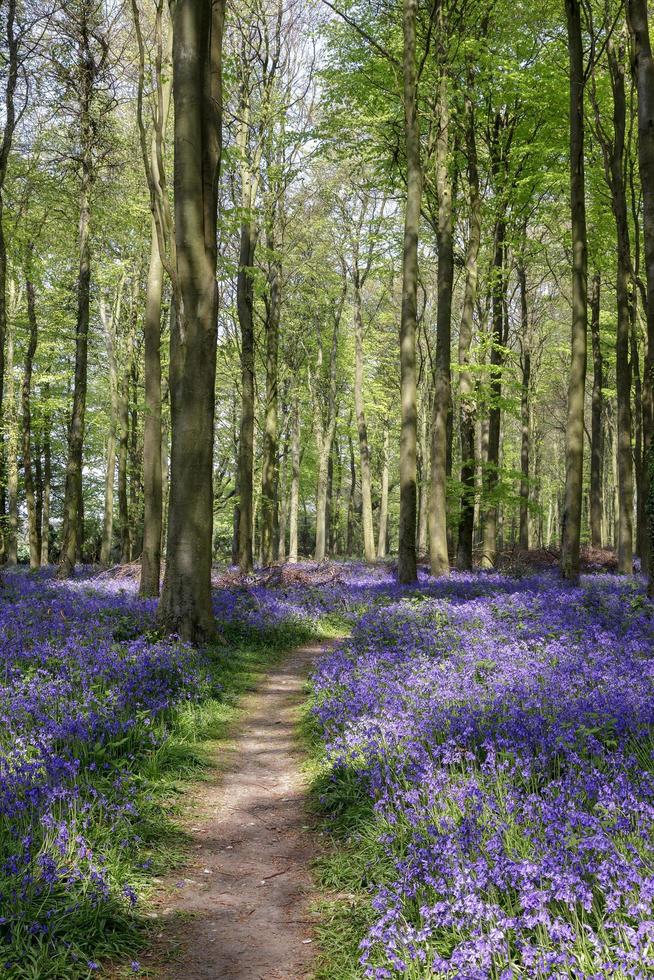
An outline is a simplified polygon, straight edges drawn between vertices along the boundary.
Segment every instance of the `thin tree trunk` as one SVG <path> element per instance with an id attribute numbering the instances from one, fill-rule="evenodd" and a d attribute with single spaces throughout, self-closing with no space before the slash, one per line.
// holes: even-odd
<path id="1" fill-rule="evenodd" d="M 291 564 L 298 561 L 298 516 L 299 504 L 301 435 L 300 426 L 299 395 L 296 387 L 293 394 L 291 421 L 291 482 L 289 516 L 289 550 L 288 559 Z"/>
<path id="2" fill-rule="evenodd" d="M 521 549 L 529 550 L 529 499 L 530 485 L 529 481 L 530 467 L 530 395 L 531 373 L 531 354 L 530 349 L 526 275 L 523 258 L 521 256 L 518 266 L 517 273 L 519 282 L 522 329 L 522 366 L 521 401 L 521 459 L 519 543 Z"/>
<path id="3" fill-rule="evenodd" d="M 91 253 L 91 220 L 90 199 L 93 180 L 93 156 L 94 128 L 91 111 L 95 79 L 91 51 L 91 26 L 88 22 L 88 6 L 86 2 L 81 6 L 79 47 L 80 79 L 79 116 L 81 145 L 78 242 L 79 264 L 77 292 L 76 343 L 73 400 L 69 437 L 65 484 L 64 509 L 65 535 L 60 556 L 59 575 L 63 579 L 72 576 L 83 536 L 83 524 L 79 519 L 82 507 L 82 463 L 84 439 L 87 385 L 88 340 L 90 309 Z"/>
<path id="4" fill-rule="evenodd" d="M 451 317 L 454 264 L 454 252 L 452 206 L 452 189 L 448 166 L 449 138 L 449 104 L 448 81 L 445 71 L 441 69 L 438 100 L 438 136 L 436 142 L 436 177 L 438 201 L 437 249 L 438 253 L 437 292 L 437 338 L 434 371 L 434 381 L 431 452 L 431 472 L 429 506 L 430 563 L 432 576 L 440 576 L 449 573 L 447 523 L 448 425 L 451 397 L 450 365 L 451 351 Z"/>
<path id="5" fill-rule="evenodd" d="M 41 535 L 41 565 L 48 565 L 50 558 L 49 550 L 50 530 L 50 505 L 52 481 L 50 420 L 49 407 L 50 387 L 45 382 L 42 390 L 43 402 L 46 407 L 44 414 L 43 427 L 43 456 L 44 460 L 43 469 L 44 482 L 43 487 L 42 522 Z"/>
<path id="6" fill-rule="evenodd" d="M 252 211 L 256 195 L 256 180 L 248 162 L 249 98 L 246 92 L 243 97 L 238 138 L 238 143 L 241 154 L 241 205 L 242 213 L 238 272 L 237 279 L 237 312 L 241 336 L 241 413 L 239 443 L 239 469 L 238 554 L 240 571 L 245 574 L 252 570 L 253 564 L 254 429 L 255 425 L 255 338 L 253 318 L 254 264 L 257 236 L 257 230 Z M 246 82 L 242 86 L 245 93 Z"/>
<path id="7" fill-rule="evenodd" d="M 377 549 L 377 557 L 381 559 L 385 558 L 386 554 L 388 515 L 389 477 L 389 426 L 387 422 L 384 427 L 382 458 L 381 491 L 379 523 Z"/>
<path id="8" fill-rule="evenodd" d="M 160 586 L 162 526 L 163 516 L 162 460 L 161 323 L 161 314 L 163 290 L 163 270 L 154 218 L 151 225 L 150 258 L 146 290 L 144 325 L 144 374 L 145 398 L 143 440 L 143 479 L 144 489 L 143 546 L 141 558 L 141 574 L 139 594 L 144 597 L 158 596 Z"/>
<path id="9" fill-rule="evenodd" d="M 466 100 L 466 146 L 468 163 L 469 205 L 469 233 L 466 260 L 466 277 L 460 328 L 458 356 L 459 371 L 461 465 L 460 479 L 462 488 L 461 510 L 458 536 L 457 563 L 459 568 L 465 570 L 472 569 L 475 507 L 475 478 L 476 470 L 475 447 L 475 420 L 474 381 L 470 366 L 470 355 L 472 343 L 474 309 L 477 296 L 478 272 L 478 258 L 481 241 L 481 211 L 473 100 L 469 96 Z M 472 73 L 468 74 L 470 92 L 471 84 Z"/>
<path id="10" fill-rule="evenodd" d="M 353 269 L 354 313 L 355 365 L 354 380 L 354 396 L 359 446 L 361 485 L 362 523 L 364 554 L 366 561 L 371 562 L 375 560 L 375 549 L 372 507 L 372 498 L 370 456 L 363 392 L 364 380 L 363 323 L 360 274 L 357 260 Z"/>
<path id="11" fill-rule="evenodd" d="M 282 269 L 280 261 L 274 253 L 275 244 L 271 230 L 267 244 L 271 256 L 268 273 L 269 294 L 266 298 L 266 394 L 263 447 L 262 480 L 261 546 L 263 566 L 269 566 L 274 562 L 274 553 L 277 504 L 278 458 L 278 364 Z"/>
<path id="12" fill-rule="evenodd" d="M 118 286 L 115 302 L 111 311 L 107 311 L 104 296 L 100 300 L 100 316 L 104 331 L 110 392 L 110 411 L 109 430 L 107 435 L 106 452 L 105 495 L 103 527 L 100 556 L 100 562 L 106 565 L 110 564 L 113 540 L 114 494 L 116 451 L 116 429 L 118 418 L 118 383 L 116 359 L 116 332 L 121 313 L 124 276 L 122 276 Z"/>
<path id="13" fill-rule="evenodd" d="M 177 0 L 173 15 L 173 87 L 175 111 L 175 182 L 177 266 L 176 326 L 171 336 L 170 379 L 172 436 L 170 498 L 165 577 L 159 607 L 159 621 L 186 640 L 201 641 L 212 635 L 215 627 L 211 601 L 213 498 L 212 482 L 217 331 L 217 190 L 222 148 L 222 44 L 225 0 Z"/>
<path id="14" fill-rule="evenodd" d="M 506 233 L 506 221 L 503 214 L 496 220 L 494 238 L 494 249 L 492 289 L 492 314 L 493 326 L 492 345 L 490 357 L 490 394 L 491 398 L 488 421 L 488 445 L 486 461 L 484 485 L 485 507 L 484 513 L 482 567 L 491 568 L 495 566 L 497 550 L 497 536 L 498 506 L 496 497 L 499 480 L 500 453 L 501 413 L 500 399 L 501 395 L 504 331 L 504 314 L 506 279 L 505 273 Z"/>
<path id="15" fill-rule="evenodd" d="M 7 337 L 7 254 L 4 230 L 4 188 L 16 124 L 15 97 L 19 68 L 19 35 L 16 31 L 16 0 L 7 0 L 5 20 L 7 53 L 4 110 L 4 124 L 0 146 L 0 420 L 3 416 L 4 406 L 5 372 L 5 352 Z M 4 434 L 0 432 L 0 518 L 4 518 L 5 496 L 4 488 L 5 464 Z M 5 549 L 2 539 L 5 530 L 0 522 L 0 553 Z"/>
<path id="16" fill-rule="evenodd" d="M 35 292 L 31 271 L 31 261 L 33 246 L 30 242 L 27 247 L 26 276 L 26 285 L 29 331 L 29 338 L 26 352 L 22 390 L 22 447 L 24 482 L 27 511 L 30 567 L 34 569 L 39 567 L 41 560 L 39 544 L 39 531 L 32 464 L 31 443 L 31 389 L 34 359 L 38 341 L 38 327 Z"/>
<path id="17" fill-rule="evenodd" d="M 18 303 L 15 287 L 12 280 L 10 287 L 11 314 L 8 318 L 6 338 L 7 345 L 6 366 L 7 379 L 6 404 L 7 444 L 7 487 L 8 525 L 6 543 L 6 561 L 8 565 L 16 565 L 18 560 L 18 527 L 19 523 L 18 506 L 18 423 L 16 405 L 16 393 L 14 380 L 15 330 L 15 316 Z"/>
<path id="18" fill-rule="evenodd" d="M 587 246 L 585 190 L 584 131 L 584 61 L 579 0 L 565 0 L 568 42 L 570 93 L 570 185 L 572 248 L 572 316 L 571 351 L 566 430 L 566 467 L 565 498 L 562 533 L 561 568 L 563 576 L 572 581 L 578 581 L 580 568 L 581 512 L 583 478 L 584 411 L 587 335 Z"/>
<path id="19" fill-rule="evenodd" d="M 400 504 L 399 529 L 398 579 L 401 584 L 417 581 L 416 544 L 416 453 L 417 431 L 416 380 L 416 346 L 418 243 L 422 190 L 422 175 L 420 157 L 420 136 L 417 115 L 416 21 L 417 13 L 417 0 L 403 0 L 403 78 L 407 181 L 403 253 L 402 307 L 400 331 L 401 421 L 400 456 Z"/>
<path id="20" fill-rule="evenodd" d="M 591 315 L 590 319 L 593 363 L 593 377 L 591 427 L 590 515 L 591 545 L 596 548 L 602 548 L 602 468 L 603 446 L 602 418 L 603 414 L 603 362 L 600 339 L 601 277 L 599 271 L 593 275 L 590 300 Z"/>

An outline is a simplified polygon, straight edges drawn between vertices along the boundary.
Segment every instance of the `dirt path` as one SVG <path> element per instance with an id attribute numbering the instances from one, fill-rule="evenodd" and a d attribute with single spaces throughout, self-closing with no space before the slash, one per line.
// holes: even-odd
<path id="1" fill-rule="evenodd" d="M 217 749 L 215 779 L 201 787 L 190 830 L 192 859 L 164 889 L 156 916 L 161 925 L 155 951 L 142 962 L 160 980 L 297 980 L 310 976 L 312 924 L 307 909 L 311 891 L 310 865 L 316 850 L 306 825 L 305 786 L 294 732 L 304 684 L 313 660 L 331 645 L 327 642 L 294 650 L 243 702 L 243 714 L 232 742 Z"/>

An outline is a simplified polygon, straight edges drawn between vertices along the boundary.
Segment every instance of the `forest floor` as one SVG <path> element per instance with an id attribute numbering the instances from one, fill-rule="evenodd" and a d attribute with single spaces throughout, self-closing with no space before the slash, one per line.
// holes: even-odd
<path id="1" fill-rule="evenodd" d="M 310 903 L 313 889 L 310 868 L 316 856 L 316 842 L 307 823 L 306 780 L 297 739 L 298 712 L 305 696 L 306 679 L 316 658 L 334 646 L 329 640 L 295 649 L 244 699 L 237 728 L 228 744 L 216 742 L 209 776 L 186 801 L 184 823 L 189 836 L 189 860 L 165 881 L 151 903 L 156 924 L 151 951 L 140 959 L 148 975 L 168 980 L 206 980 L 225 977 L 234 980 L 294 980 L 308 976 L 313 957 Z"/>

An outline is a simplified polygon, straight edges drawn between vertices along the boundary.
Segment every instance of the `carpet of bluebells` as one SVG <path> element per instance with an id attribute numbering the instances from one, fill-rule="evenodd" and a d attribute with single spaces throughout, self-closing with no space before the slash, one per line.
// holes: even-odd
<path id="1" fill-rule="evenodd" d="M 316 713 L 335 775 L 349 772 L 373 799 L 377 857 L 370 868 L 372 923 L 361 945 L 361 973 L 376 980 L 399 976 L 461 980 L 508 980 L 515 977 L 597 979 L 654 977 L 654 610 L 640 583 L 604 574 L 584 577 L 579 587 L 568 587 L 552 573 L 513 578 L 492 574 L 460 575 L 405 591 L 360 580 L 369 609 L 356 618 L 351 638 L 320 661 L 314 679 Z"/>
<path id="2" fill-rule="evenodd" d="M 376 858 L 369 870 L 371 919 L 361 947 L 360 973 L 375 980 L 404 976 L 419 980 L 508 980 L 512 978 L 646 978 L 654 974 L 654 610 L 639 581 L 588 575 L 578 588 L 567 587 L 552 573 L 515 578 L 493 574 L 458 575 L 399 588 L 388 567 L 305 568 L 296 580 L 222 584 L 214 590 L 215 612 L 230 642 L 219 655 L 226 658 L 242 636 L 308 638 L 329 615 L 350 622 L 353 635 L 319 662 L 314 677 L 315 711 L 335 777 L 346 772 L 373 803 Z M 141 888 L 133 869 L 147 873 L 149 842 L 141 840 L 149 796 L 142 761 L 166 743 L 179 712 L 219 695 L 211 651 L 197 652 L 154 631 L 154 603 L 137 599 L 134 583 L 85 573 L 65 584 L 47 574 L 5 573 L 0 580 L 0 975 L 10 977 L 92 976 L 99 967 L 92 954 L 108 952 L 97 938 L 124 927 Z"/>
<path id="3" fill-rule="evenodd" d="M 155 757 L 169 736 L 181 709 L 219 695 L 209 652 L 198 653 L 178 641 L 158 637 L 154 629 L 155 602 L 137 598 L 136 583 L 84 570 L 71 582 L 58 582 L 52 572 L 5 571 L 0 579 L 0 977 L 92 976 L 101 954 L 120 947 L 120 935 L 137 902 L 140 882 L 148 876 L 148 847 L 140 836 L 148 808 L 158 809 L 148 790 L 143 761 Z M 346 597 L 336 588 L 267 589 L 254 588 L 215 589 L 215 608 L 231 643 L 254 634 L 270 636 L 275 629 L 295 624 L 309 634 L 324 613 L 341 606 Z M 229 644 L 219 654 L 229 659 L 232 648 Z M 303 634 L 296 629 L 289 641 Z"/>

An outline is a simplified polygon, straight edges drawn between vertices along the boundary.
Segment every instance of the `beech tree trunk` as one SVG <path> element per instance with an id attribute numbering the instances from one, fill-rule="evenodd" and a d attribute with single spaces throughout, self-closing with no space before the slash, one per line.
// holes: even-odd
<path id="1" fill-rule="evenodd" d="M 381 489 L 380 502 L 379 527 L 378 532 L 377 555 L 379 559 L 385 558 L 387 545 L 388 523 L 389 470 L 389 426 L 387 422 L 384 427 L 382 458 Z"/>
<path id="2" fill-rule="evenodd" d="M 83 511 L 82 488 L 82 463 L 85 427 L 90 306 L 91 260 L 91 217 L 90 200 L 94 174 L 93 146 L 95 139 L 95 128 L 91 110 L 95 81 L 95 65 L 91 49 L 92 33 L 89 4 L 86 0 L 80 5 L 78 42 L 80 68 L 78 106 L 81 150 L 80 171 L 78 244 L 79 262 L 77 289 L 76 346 L 72 412 L 69 433 L 64 502 L 64 534 L 58 576 L 64 579 L 72 575 L 83 538 L 83 524 L 79 515 Z"/>
<path id="3" fill-rule="evenodd" d="M 370 455 L 363 393 L 364 377 L 363 330 L 362 304 L 360 275 L 357 258 L 354 263 L 353 275 L 354 307 L 355 368 L 354 379 L 354 396 L 359 446 L 361 485 L 362 523 L 364 554 L 366 561 L 371 562 L 375 560 L 375 547 L 372 508 L 372 497 Z"/>
<path id="4" fill-rule="evenodd" d="M 38 327 L 35 292 L 31 271 L 31 259 L 33 246 L 30 242 L 27 247 L 26 274 L 26 284 L 29 337 L 25 358 L 22 392 L 22 446 L 24 485 L 27 510 L 30 568 L 34 569 L 40 567 L 41 559 L 39 543 L 39 532 L 33 471 L 32 466 L 31 433 L 31 390 L 34 359 L 38 341 Z"/>
<path id="5" fill-rule="evenodd" d="M 281 264 L 274 252 L 275 243 L 271 232 L 267 245 L 272 257 L 269 261 L 265 327 L 266 335 L 266 394 L 263 448 L 261 510 L 261 538 L 262 564 L 267 567 L 273 563 L 275 556 L 275 530 L 277 521 L 278 443 L 278 367 L 279 333 L 281 302 Z"/>
<path id="6" fill-rule="evenodd" d="M 472 569 L 475 504 L 475 476 L 476 472 L 474 379 L 470 367 L 470 355 L 472 342 L 474 309 L 477 296 L 478 274 L 478 258 L 481 241 L 481 210 L 473 99 L 467 97 L 466 102 L 466 146 L 468 170 L 469 200 L 469 231 L 466 258 L 466 275 L 460 327 L 458 355 L 459 375 L 461 466 L 460 476 L 461 486 L 461 509 L 458 533 L 457 564 L 460 569 L 467 570 Z M 470 91 L 472 75 L 468 73 Z"/>
<path id="7" fill-rule="evenodd" d="M 580 568 L 581 515 L 583 479 L 584 409 L 587 344 L 587 246 L 585 190 L 584 131 L 584 61 L 579 0 L 565 0 L 568 43 L 570 93 L 569 114 L 571 231 L 572 235 L 572 313 L 571 352 L 566 431 L 566 473 L 561 556 L 561 568 L 563 576 L 572 581 L 578 581 Z"/>
<path id="8" fill-rule="evenodd" d="M 296 387 L 293 396 L 291 419 L 291 481 L 289 515 L 289 545 L 288 562 L 295 563 L 298 559 L 298 523 L 301 451 L 300 428 L 299 395 Z"/>
<path id="9" fill-rule="evenodd" d="M 16 565 L 18 560 L 18 529 L 19 523 L 18 500 L 18 424 L 14 375 L 15 351 L 15 316 L 18 304 L 15 286 L 12 281 L 10 296 L 11 312 L 8 318 L 6 339 L 7 343 L 6 369 L 7 373 L 6 411 L 7 437 L 7 491 L 8 523 L 6 543 L 6 561 L 8 565 Z"/>
<path id="10" fill-rule="evenodd" d="M 440 576 L 449 573 L 447 521 L 448 431 L 451 396 L 450 363 L 451 353 L 451 318 L 454 259 L 452 189 L 448 166 L 449 140 L 449 104 L 448 81 L 445 71 L 441 70 L 438 100 L 438 136 L 436 142 L 436 177 L 438 201 L 437 249 L 438 253 L 437 292 L 437 339 L 434 369 L 434 383 L 431 451 L 431 473 L 429 507 L 430 564 L 432 576 Z"/>
<path id="11" fill-rule="evenodd" d="M 529 504 L 530 486 L 529 482 L 530 466 L 530 403 L 531 361 L 526 274 L 522 255 L 518 263 L 517 274 L 519 282 L 521 314 L 522 343 L 521 362 L 522 372 L 521 395 L 521 463 L 519 530 L 519 544 L 522 549 L 529 550 Z"/>
<path id="12" fill-rule="evenodd" d="M 43 423 L 43 491 L 41 537 L 41 565 L 48 565 L 50 557 L 49 550 L 50 528 L 50 505 L 52 481 L 50 418 L 48 403 L 50 395 L 49 385 L 45 382 L 42 388 L 43 403 L 46 407 Z"/>
<path id="13" fill-rule="evenodd" d="M 420 136 L 417 115 L 416 21 L 417 13 L 417 0 L 403 0 L 403 79 L 407 182 L 404 231 L 403 258 L 402 301 L 400 332 L 401 418 L 400 457 L 400 503 L 399 526 L 398 577 L 399 583 L 410 583 L 417 580 L 416 544 L 416 454 L 417 432 L 416 371 L 416 346 L 418 243 L 422 190 L 422 175 L 420 157 Z"/>
<path id="14" fill-rule="evenodd" d="M 173 93 L 175 109 L 175 231 L 177 251 L 177 313 L 171 339 L 170 362 L 171 423 L 172 433 L 169 514 L 165 575 L 159 607 L 159 620 L 164 626 L 190 642 L 206 641 L 214 632 L 211 590 L 213 503 L 213 448 L 217 331 L 217 190 L 222 148 L 222 44 L 225 0 L 177 0 L 173 15 Z"/>
<path id="15" fill-rule="evenodd" d="M 5 96 L 4 103 L 4 124 L 0 146 L 0 418 L 3 418 L 4 404 L 5 372 L 5 353 L 7 337 L 7 253 L 4 232 L 4 189 L 8 165 L 16 124 L 15 97 L 19 68 L 19 35 L 16 31 L 16 0 L 7 0 L 6 9 L 6 34 L 7 52 Z M 4 436 L 0 431 L 0 484 L 4 484 L 5 468 L 5 457 Z M 5 495 L 3 488 L 0 494 L 0 518 L 4 518 Z M 0 554 L 4 549 L 4 527 L 0 524 Z"/>
<path id="16" fill-rule="evenodd" d="M 151 227 L 150 259 L 147 280 L 144 325 L 144 374 L 145 396 L 143 440 L 143 479 L 144 489 L 143 542 L 139 594 L 144 597 L 158 596 L 160 587 L 163 504 L 162 464 L 162 402 L 161 379 L 161 313 L 163 290 L 163 269 L 154 218 Z"/>
<path id="17" fill-rule="evenodd" d="M 501 394 L 504 334 L 504 314 L 506 279 L 505 275 L 506 229 L 506 221 L 503 214 L 496 220 L 494 238 L 494 253 L 492 277 L 492 345 L 490 357 L 490 394 L 491 398 L 488 421 L 488 445 L 483 492 L 485 499 L 483 527 L 483 550 L 481 562 L 483 568 L 494 568 L 496 560 L 497 546 L 498 504 L 496 497 L 499 480 L 501 419 Z"/>
<path id="18" fill-rule="evenodd" d="M 602 424 L 603 408 L 603 360 L 600 341 L 600 324 L 601 280 L 600 273 L 596 272 L 592 280 L 590 303 L 591 314 L 590 319 L 593 365 L 593 377 L 591 423 L 591 461 L 590 484 L 590 526 L 592 547 L 602 548 L 602 469 L 604 445 Z"/>

